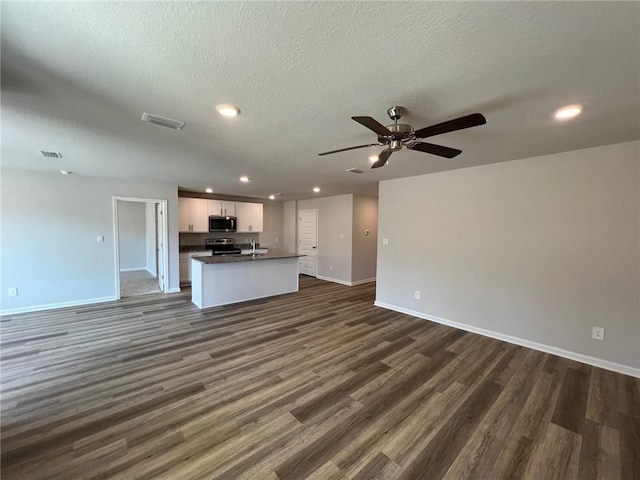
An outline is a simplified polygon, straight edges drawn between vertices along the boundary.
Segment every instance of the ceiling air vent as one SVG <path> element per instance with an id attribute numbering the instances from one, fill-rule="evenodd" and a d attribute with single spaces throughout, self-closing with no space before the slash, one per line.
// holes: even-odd
<path id="1" fill-rule="evenodd" d="M 345 170 L 348 172 L 359 174 L 363 173 L 363 170 L 356 168 L 352 168 Z"/>
<path id="2" fill-rule="evenodd" d="M 164 117 L 146 112 L 144 112 L 142 116 L 142 120 L 150 123 L 170 128 L 176 130 L 181 130 L 186 122 L 183 122 Z"/>
<path id="3" fill-rule="evenodd" d="M 46 158 L 62 158 L 62 154 L 60 152 L 44 151 L 39 151 L 42 156 Z"/>

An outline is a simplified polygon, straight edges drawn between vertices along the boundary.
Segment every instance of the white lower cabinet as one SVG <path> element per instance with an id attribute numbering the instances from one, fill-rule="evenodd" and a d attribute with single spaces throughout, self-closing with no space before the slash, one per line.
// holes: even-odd
<path id="1" fill-rule="evenodd" d="M 180 284 L 187 284 L 191 283 L 191 258 L 201 256 L 211 256 L 213 251 L 198 251 L 182 253 L 179 254 L 179 260 Z"/>

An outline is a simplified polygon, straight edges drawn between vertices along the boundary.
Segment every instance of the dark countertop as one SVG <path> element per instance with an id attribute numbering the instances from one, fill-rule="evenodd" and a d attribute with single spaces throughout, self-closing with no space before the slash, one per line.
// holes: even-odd
<path id="1" fill-rule="evenodd" d="M 254 256 L 250 254 L 244 255 L 221 255 L 206 257 L 193 257 L 192 259 L 205 264 L 216 264 L 235 263 L 251 261 L 266 260 L 290 258 L 296 258 L 306 256 L 293 253 L 279 252 L 281 253 L 275 253 L 257 254 Z"/>

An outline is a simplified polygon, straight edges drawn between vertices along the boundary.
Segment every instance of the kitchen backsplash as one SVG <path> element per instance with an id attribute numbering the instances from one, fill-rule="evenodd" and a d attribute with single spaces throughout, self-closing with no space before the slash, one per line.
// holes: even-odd
<path id="1" fill-rule="evenodd" d="M 207 238 L 232 238 L 235 244 L 249 244 L 253 238 L 258 244 L 260 241 L 260 233 L 231 233 L 219 232 L 217 233 L 179 233 L 180 246 L 195 245 L 204 245 Z"/>

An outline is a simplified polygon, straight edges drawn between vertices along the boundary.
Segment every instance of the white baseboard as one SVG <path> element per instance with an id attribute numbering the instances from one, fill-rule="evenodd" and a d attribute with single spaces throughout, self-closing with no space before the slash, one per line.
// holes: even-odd
<path id="1" fill-rule="evenodd" d="M 608 370 L 640 378 L 640 368 L 636 368 L 570 351 L 524 339 L 477 327 L 472 326 L 416 311 L 395 305 L 375 300 L 374 305 L 384 308 L 456 328 L 532 349 L 555 355 Z"/>
<path id="2" fill-rule="evenodd" d="M 351 286 L 354 286 L 369 283 L 374 282 L 376 281 L 376 277 L 372 277 L 372 278 L 365 279 L 351 282 Z"/>
<path id="3" fill-rule="evenodd" d="M 152 273 L 145 267 L 138 267 L 136 268 L 122 268 L 118 271 L 123 272 L 142 271 L 146 271 L 150 273 Z"/>
<path id="4" fill-rule="evenodd" d="M 327 281 L 340 284 L 347 286 L 354 286 L 371 282 L 375 282 L 376 278 L 375 277 L 367 279 L 357 281 L 353 282 L 337 279 L 329 277 L 319 276 L 319 275 L 315 277 L 320 280 Z"/>
<path id="5" fill-rule="evenodd" d="M 327 281 L 344 285 L 349 286 L 351 286 L 351 283 L 343 280 L 317 275 L 316 278 L 320 280 Z"/>
<path id="6" fill-rule="evenodd" d="M 167 293 L 177 293 L 181 292 L 181 289 L 179 287 L 176 287 L 168 289 Z"/>
<path id="7" fill-rule="evenodd" d="M 55 309 L 78 306 L 90 304 L 108 302 L 117 300 L 117 296 L 112 296 L 110 297 L 105 297 L 56 303 L 32 306 L 0 310 L 0 316 L 9 315 Z"/>

